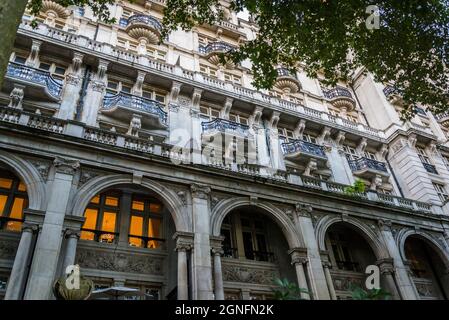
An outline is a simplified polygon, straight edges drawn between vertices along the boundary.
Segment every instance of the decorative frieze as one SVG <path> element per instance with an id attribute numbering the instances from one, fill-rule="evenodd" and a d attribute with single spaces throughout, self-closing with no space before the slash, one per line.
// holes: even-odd
<path id="1" fill-rule="evenodd" d="M 273 285 L 273 279 L 279 278 L 279 271 L 271 269 L 266 269 L 252 268 L 244 266 L 239 266 L 233 265 L 223 264 L 223 281 L 239 282 L 266 285 Z"/>
<path id="2" fill-rule="evenodd" d="M 60 157 L 56 157 L 53 163 L 57 173 L 60 173 L 72 175 L 75 174 L 76 170 L 80 168 L 80 164 L 78 160 L 68 159 Z"/>
<path id="3" fill-rule="evenodd" d="M 35 167 L 41 176 L 44 181 L 47 181 L 51 165 L 51 162 L 49 161 L 38 159 L 29 159 L 28 161 Z"/>
<path id="4" fill-rule="evenodd" d="M 99 176 L 105 175 L 105 173 L 101 172 L 100 171 L 87 168 L 81 168 L 81 170 L 78 187 L 80 187 L 82 186 L 89 181 Z"/>
<path id="5" fill-rule="evenodd" d="M 83 268 L 102 270 L 119 272 L 134 273 L 157 275 L 164 275 L 163 264 L 163 258 L 149 255 L 141 255 L 133 253 L 124 253 L 108 252 L 82 248 L 78 248 L 75 261 Z"/>
<path id="6" fill-rule="evenodd" d="M 191 193 L 193 198 L 204 199 L 202 200 L 207 200 L 211 191 L 211 189 L 209 186 L 196 184 L 192 184 L 191 187 Z"/>

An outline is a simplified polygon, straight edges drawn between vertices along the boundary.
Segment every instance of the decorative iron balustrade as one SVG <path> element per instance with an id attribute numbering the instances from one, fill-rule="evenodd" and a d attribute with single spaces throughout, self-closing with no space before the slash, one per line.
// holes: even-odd
<path id="1" fill-rule="evenodd" d="M 137 14 L 133 15 L 127 19 L 120 19 L 119 25 L 122 27 L 126 27 L 133 24 L 145 24 L 151 26 L 155 29 L 159 31 L 163 30 L 162 29 L 162 24 L 155 18 L 151 16 L 142 14 Z"/>
<path id="2" fill-rule="evenodd" d="M 166 125 L 167 123 L 167 113 L 163 109 L 163 105 L 157 101 L 148 99 L 142 97 L 136 96 L 122 92 L 115 95 L 108 94 L 104 97 L 103 102 L 103 108 L 107 110 L 120 105 L 121 106 L 141 111 L 144 111 L 158 116 L 161 122 Z"/>
<path id="3" fill-rule="evenodd" d="M 230 131 L 246 137 L 248 136 L 249 126 L 231 121 L 219 118 L 217 118 L 213 120 L 208 122 L 202 122 L 202 129 L 203 133 L 209 133 L 213 131 L 216 131 L 224 133 L 228 131 Z"/>
<path id="4" fill-rule="evenodd" d="M 422 163 L 427 172 L 434 174 L 438 174 L 438 173 L 435 166 L 431 164 L 425 163 L 424 162 Z"/>
<path id="5" fill-rule="evenodd" d="M 340 87 L 338 87 L 336 88 L 325 91 L 324 90 L 324 94 L 325 98 L 329 99 L 333 99 L 342 97 L 353 98 L 351 93 L 348 89 Z"/>
<path id="6" fill-rule="evenodd" d="M 387 85 L 383 90 L 384 94 L 386 97 L 390 97 L 392 95 L 397 95 L 399 94 L 399 90 L 396 88 L 390 85 Z"/>
<path id="7" fill-rule="evenodd" d="M 438 121 L 442 119 L 447 118 L 449 117 L 449 111 L 445 111 L 445 112 L 437 114 L 434 115 L 436 119 L 437 121 L 438 119 Z"/>
<path id="8" fill-rule="evenodd" d="M 9 63 L 6 75 L 10 77 L 27 81 L 37 84 L 45 86 L 47 89 L 49 94 L 56 99 L 60 99 L 61 94 L 63 86 L 62 81 L 59 81 L 53 78 L 49 72 L 44 71 L 23 65 L 15 63 Z"/>
<path id="9" fill-rule="evenodd" d="M 364 157 L 354 160 L 348 160 L 349 165 L 352 171 L 359 171 L 367 169 L 370 169 L 382 172 L 388 173 L 385 163 L 375 160 Z"/>
<path id="10" fill-rule="evenodd" d="M 279 78 L 280 77 L 291 77 L 297 79 L 295 75 L 286 68 L 281 67 L 276 69 Z"/>
<path id="11" fill-rule="evenodd" d="M 302 140 L 297 139 L 291 142 L 285 143 L 282 144 L 282 150 L 284 154 L 284 155 L 298 152 L 307 153 L 307 154 L 327 159 L 325 152 L 323 147 L 319 145 Z"/>
<path id="12" fill-rule="evenodd" d="M 221 41 L 217 42 L 212 42 L 205 46 L 200 46 L 198 51 L 202 54 L 208 54 L 212 52 L 222 52 L 224 53 L 235 50 L 235 47 L 231 45 Z"/>

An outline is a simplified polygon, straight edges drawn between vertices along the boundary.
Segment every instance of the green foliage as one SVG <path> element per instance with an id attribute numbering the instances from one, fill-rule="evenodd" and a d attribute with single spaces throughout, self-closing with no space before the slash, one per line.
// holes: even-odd
<path id="1" fill-rule="evenodd" d="M 306 300 L 300 296 L 302 293 L 309 294 L 308 290 L 301 288 L 299 288 L 296 284 L 291 282 L 287 279 L 286 278 L 282 279 L 277 278 L 274 280 L 274 284 L 278 287 L 272 290 L 274 294 L 276 300 Z"/>
<path id="2" fill-rule="evenodd" d="M 237 50 L 227 55 L 236 63 L 248 59 L 252 62 L 253 84 L 258 88 L 272 88 L 277 76 L 275 68 L 279 64 L 292 70 L 302 68 L 310 77 L 317 78 L 319 73 L 323 71 L 325 77 L 324 84 L 334 86 L 339 79 L 350 80 L 355 70 L 369 71 L 374 74 L 376 82 L 393 83 L 405 101 L 403 116 L 408 117 L 415 113 L 414 105 L 423 104 L 436 113 L 445 111 L 448 106 L 449 79 L 448 64 L 449 42 L 449 0 L 433 0 L 425 1 L 417 0 L 401 1 L 381 0 L 374 2 L 380 9 L 380 29 L 368 29 L 365 24 L 368 17 L 367 7 L 374 3 L 370 0 L 354 0 L 350 1 L 328 0 L 277 0 L 271 1 L 249 0 L 233 0 L 230 7 L 238 12 L 247 10 L 258 26 L 258 37 L 245 43 Z M 168 0 L 163 21 L 164 27 L 163 37 L 179 27 L 185 30 L 204 23 L 211 24 L 220 20 L 223 16 L 222 2 L 215 0 Z"/>
<path id="3" fill-rule="evenodd" d="M 355 195 L 364 193 L 366 189 L 365 183 L 360 179 L 356 179 L 356 180 L 352 186 L 349 186 L 344 189 L 344 192 L 350 195 Z"/>
<path id="4" fill-rule="evenodd" d="M 351 296 L 353 300 L 388 300 L 391 298 L 391 294 L 381 288 L 377 289 L 365 290 L 362 288 L 358 286 L 352 286 L 351 291 Z"/>

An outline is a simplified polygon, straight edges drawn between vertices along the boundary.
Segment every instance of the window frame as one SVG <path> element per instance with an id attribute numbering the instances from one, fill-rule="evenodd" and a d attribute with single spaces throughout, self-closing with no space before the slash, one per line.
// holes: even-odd
<path id="1" fill-rule="evenodd" d="M 0 188 L 0 195 L 6 196 L 5 204 L 1 213 L 0 214 L 0 230 L 15 232 L 21 232 L 21 226 L 24 220 L 24 210 L 28 208 L 29 202 L 26 186 L 15 174 L 4 169 L 0 169 L 0 178 L 12 180 L 10 189 Z M 21 215 L 21 219 L 11 218 L 11 215 L 14 203 L 17 198 L 23 199 L 23 203 Z M 12 223 L 18 223 L 19 230 L 8 228 Z M 23 191 L 19 190 L 20 185 L 26 189 Z"/>

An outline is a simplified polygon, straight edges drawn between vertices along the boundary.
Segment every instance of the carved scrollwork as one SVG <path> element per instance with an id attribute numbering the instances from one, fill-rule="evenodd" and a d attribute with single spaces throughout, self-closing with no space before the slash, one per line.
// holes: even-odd
<path id="1" fill-rule="evenodd" d="M 223 265 L 223 280 L 226 281 L 239 282 L 260 284 L 271 285 L 274 278 L 279 278 L 279 272 L 275 270 L 263 269 L 254 269 L 246 267 L 235 266 L 227 265 Z"/>

